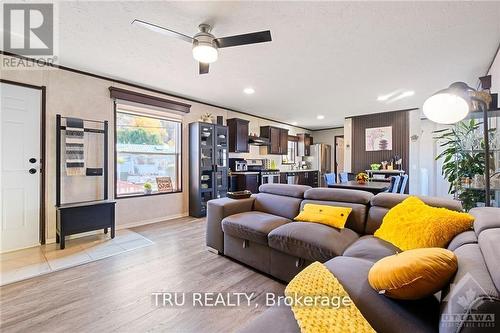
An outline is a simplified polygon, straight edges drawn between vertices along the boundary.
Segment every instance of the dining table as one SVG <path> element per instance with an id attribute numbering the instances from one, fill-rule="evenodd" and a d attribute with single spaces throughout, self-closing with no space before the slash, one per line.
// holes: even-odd
<path id="1" fill-rule="evenodd" d="M 382 181 L 369 181 L 361 184 L 354 180 L 343 182 L 328 185 L 329 188 L 337 188 L 357 190 L 361 190 L 370 192 L 374 194 L 380 193 L 388 190 L 390 186 L 390 182 Z"/>

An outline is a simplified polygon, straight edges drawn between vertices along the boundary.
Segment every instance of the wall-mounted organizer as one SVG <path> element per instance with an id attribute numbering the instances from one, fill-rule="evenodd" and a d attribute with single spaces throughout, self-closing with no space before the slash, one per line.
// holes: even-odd
<path id="1" fill-rule="evenodd" d="M 102 121 L 65 117 L 58 114 L 56 118 L 56 235 L 56 242 L 60 243 L 60 248 L 65 249 L 65 236 L 102 229 L 107 233 L 109 228 L 113 239 L 115 235 L 115 200 L 108 200 L 108 121 Z M 65 171 L 68 177 L 102 177 L 103 191 L 102 199 L 88 201 L 61 203 L 62 189 L 62 159 L 64 155 Z M 103 154 L 102 167 L 86 168 L 84 154 L 85 148 L 85 136 L 91 133 L 102 135 L 102 148 Z M 86 124 L 93 124 L 88 128 Z"/>

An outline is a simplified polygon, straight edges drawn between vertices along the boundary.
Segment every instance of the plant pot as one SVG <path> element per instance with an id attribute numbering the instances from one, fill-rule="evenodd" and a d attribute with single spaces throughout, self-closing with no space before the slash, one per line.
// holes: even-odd
<path id="1" fill-rule="evenodd" d="M 366 184 L 366 181 L 362 180 L 357 180 L 357 183 L 361 185 Z"/>
<path id="2" fill-rule="evenodd" d="M 144 194 L 148 195 L 152 194 L 152 189 L 144 189 Z"/>

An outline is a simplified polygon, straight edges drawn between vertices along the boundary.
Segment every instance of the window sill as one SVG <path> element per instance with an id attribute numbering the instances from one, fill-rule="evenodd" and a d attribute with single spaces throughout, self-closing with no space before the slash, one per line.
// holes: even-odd
<path id="1" fill-rule="evenodd" d="M 150 197 L 162 195 L 175 194 L 182 193 L 182 190 L 177 190 L 179 191 L 167 192 L 159 192 L 148 194 L 141 193 L 125 195 L 119 195 L 121 196 L 115 195 L 115 199 L 117 200 L 122 199 L 134 198 L 145 197 Z"/>

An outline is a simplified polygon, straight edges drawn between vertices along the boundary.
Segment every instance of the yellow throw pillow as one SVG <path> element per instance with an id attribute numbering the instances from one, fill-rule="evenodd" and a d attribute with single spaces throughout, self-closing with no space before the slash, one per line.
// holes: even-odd
<path id="1" fill-rule="evenodd" d="M 309 204 L 305 204 L 304 209 L 300 213 L 294 220 L 297 221 L 319 223 L 341 229 L 345 226 L 348 217 L 352 210 L 352 208 L 348 207 L 340 207 L 325 205 Z"/>
<path id="2" fill-rule="evenodd" d="M 471 229 L 474 220 L 473 216 L 467 213 L 462 213 L 442 208 L 430 207 L 417 197 L 411 196 L 392 208 L 385 216 L 381 226 L 374 234 L 377 237 L 391 243 L 404 251 L 411 249 L 430 247 L 446 247 L 451 240 L 458 234 L 467 230 Z"/>
<path id="3" fill-rule="evenodd" d="M 453 252 L 442 248 L 423 248 L 403 252 L 390 256 L 384 258 L 375 263 L 370 270 L 368 276 L 369 284 L 378 292 L 392 298 L 406 300 L 414 300 L 423 298 L 431 295 L 443 289 L 455 273 L 458 267 L 457 258 Z"/>

